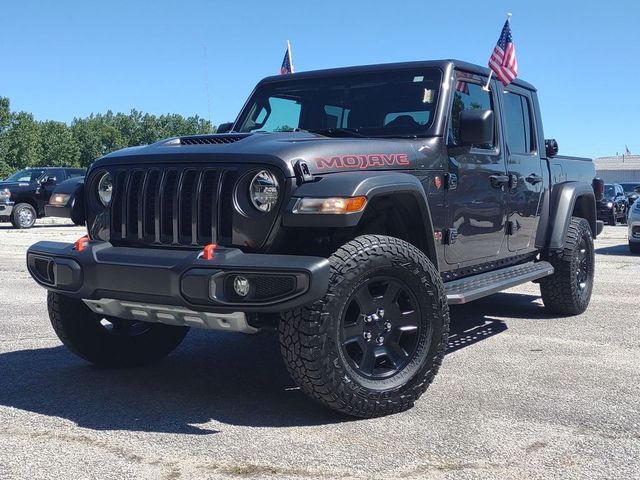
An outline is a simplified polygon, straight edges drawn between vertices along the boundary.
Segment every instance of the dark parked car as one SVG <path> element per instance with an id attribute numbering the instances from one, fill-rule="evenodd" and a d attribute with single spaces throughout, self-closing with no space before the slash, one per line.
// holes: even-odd
<path id="1" fill-rule="evenodd" d="M 10 221 L 15 228 L 31 228 L 37 219 L 45 216 L 45 207 L 57 185 L 61 182 L 74 177 L 84 177 L 85 169 L 54 167 L 38 167 L 36 168 L 28 168 L 17 172 L 0 182 L 0 221 Z"/>
<path id="2" fill-rule="evenodd" d="M 595 166 L 590 159 L 559 156 L 555 140 L 545 141 L 536 88 L 518 78 L 506 88 L 494 77 L 485 91 L 489 70 L 463 62 L 448 60 L 346 68 L 271 77 L 261 81 L 226 134 L 179 137 L 112 153 L 95 162 L 86 176 L 83 201 L 88 234 L 73 244 L 45 241 L 31 245 L 26 256 L 29 273 L 47 290 L 50 320 L 61 341 L 73 352 L 93 364 L 115 367 L 140 365 L 164 358 L 180 344 L 190 327 L 249 333 L 278 328 L 283 361 L 303 392 L 331 408 L 364 418 L 408 410 L 432 382 L 443 360 L 449 339 L 449 305 L 469 302 L 525 282 L 538 281 L 546 308 L 563 316 L 583 313 L 590 302 L 594 275 L 594 239 L 603 226 L 596 219 Z"/>
<path id="3" fill-rule="evenodd" d="M 637 200 L 640 195 L 640 182 L 626 182 L 624 183 L 620 183 L 628 200 L 629 207 L 631 207 L 636 200 Z"/>
<path id="4" fill-rule="evenodd" d="M 616 183 L 611 184 L 605 184 L 603 198 L 597 204 L 598 219 L 606 222 L 610 225 L 615 226 L 619 221 L 626 222 L 629 205 L 627 198 L 621 185 Z"/>
<path id="5" fill-rule="evenodd" d="M 83 193 L 84 176 L 80 176 L 65 181 L 61 183 L 56 187 L 51 196 L 49 202 L 45 207 L 45 216 L 50 217 L 55 217 L 70 218 L 76 226 L 85 224 L 81 197 Z M 79 208 L 73 209 L 78 200 L 80 203 Z"/>

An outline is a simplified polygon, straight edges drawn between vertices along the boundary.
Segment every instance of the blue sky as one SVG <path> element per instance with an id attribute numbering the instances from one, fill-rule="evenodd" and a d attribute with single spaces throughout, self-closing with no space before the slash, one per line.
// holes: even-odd
<path id="1" fill-rule="evenodd" d="M 261 1 L 225 2 L 184 0 L 179 2 L 161 1 L 2 1 L 0 95 L 10 97 L 13 109 L 32 112 L 36 118 L 69 122 L 75 117 L 111 110 L 128 112 L 133 108 L 155 114 L 170 112 L 211 118 L 214 125 L 234 118 L 256 82 L 262 77 L 278 73 L 287 38 L 292 41 L 294 65 L 297 71 L 349 65 L 441 58 L 457 58 L 485 65 L 509 10 L 513 12 L 512 27 L 521 77 L 538 87 L 546 136 L 558 138 L 561 153 L 595 157 L 623 151 L 626 143 L 631 151 L 640 154 L 640 98 L 635 84 L 640 75 L 640 2 L 612 0 L 605 2 L 555 1 L 465 1 L 450 2 L 418 1 Z"/>

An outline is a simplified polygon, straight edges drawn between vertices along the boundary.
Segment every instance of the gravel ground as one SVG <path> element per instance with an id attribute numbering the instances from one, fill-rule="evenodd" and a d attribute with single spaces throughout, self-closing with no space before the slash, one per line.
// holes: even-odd
<path id="1" fill-rule="evenodd" d="M 453 329 L 449 352 L 436 381 L 412 410 L 383 419 L 355 420 L 332 413 L 307 400 L 289 378 L 279 357 L 276 337 L 270 333 L 253 337 L 193 330 L 175 353 L 158 365 L 123 371 L 94 369 L 65 350 L 52 331 L 47 318 L 44 290 L 36 286 L 25 270 L 24 255 L 27 245 L 42 239 L 73 241 L 84 233 L 82 228 L 51 223 L 26 231 L 16 231 L 0 224 L 0 313 L 0 478 L 46 479 L 73 478 L 292 478 L 579 479 L 640 479 L 640 332 L 636 281 L 640 273 L 640 256 L 630 256 L 626 246 L 626 227 L 607 227 L 597 243 L 597 275 L 591 306 L 584 315 L 570 318 L 553 318 L 542 309 L 537 285 L 530 284 L 452 310 Z"/>

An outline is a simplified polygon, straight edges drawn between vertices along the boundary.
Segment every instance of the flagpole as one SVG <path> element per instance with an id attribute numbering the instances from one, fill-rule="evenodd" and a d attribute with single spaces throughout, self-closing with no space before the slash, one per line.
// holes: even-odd
<path id="1" fill-rule="evenodd" d="M 291 50 L 290 40 L 287 40 L 287 46 L 288 52 L 291 68 L 291 72 L 293 75 L 294 71 L 294 68 Z"/>
<path id="2" fill-rule="evenodd" d="M 489 91 L 489 87 L 491 79 L 492 79 L 493 71 L 494 70 L 490 69 L 490 74 L 487 81 L 486 85 L 483 88 L 484 91 Z M 509 22 L 512 15 L 512 14 L 510 11 L 507 15 L 507 17 L 506 21 Z"/>

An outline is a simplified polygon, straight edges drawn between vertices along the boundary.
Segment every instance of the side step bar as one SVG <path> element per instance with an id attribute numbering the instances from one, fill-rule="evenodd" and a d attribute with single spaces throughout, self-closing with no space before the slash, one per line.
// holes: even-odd
<path id="1" fill-rule="evenodd" d="M 448 304 L 463 304 L 494 293 L 553 274 L 554 270 L 550 263 L 543 261 L 538 261 L 509 267 L 456 280 L 445 283 L 445 292 L 447 296 Z"/>

